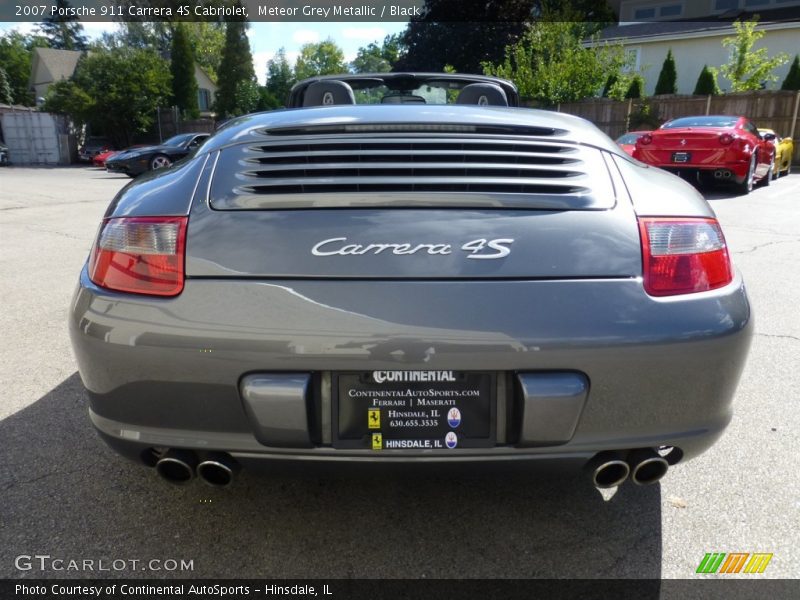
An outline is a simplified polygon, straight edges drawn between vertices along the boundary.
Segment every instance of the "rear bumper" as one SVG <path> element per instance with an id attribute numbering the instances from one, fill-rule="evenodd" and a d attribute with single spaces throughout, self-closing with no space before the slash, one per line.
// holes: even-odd
<path id="1" fill-rule="evenodd" d="M 228 451 L 243 463 L 293 460 L 358 463 L 396 463 L 583 462 L 601 450 L 677 445 L 687 459 L 707 449 L 721 434 L 731 417 L 731 401 L 745 360 L 752 329 L 750 309 L 740 277 L 720 290 L 670 299 L 648 298 L 638 280 L 417 282 L 188 280 L 183 294 L 168 300 L 109 293 L 94 286 L 83 272 L 72 306 L 69 329 L 82 378 L 88 392 L 92 422 L 111 446 L 132 459 L 149 447 Z M 403 450 L 335 449 L 330 443 L 334 418 L 324 388 L 332 371 L 393 370 L 489 370 L 506 373 L 512 383 L 505 388 L 504 419 L 499 415 L 496 447 L 449 450 Z M 248 415 L 239 387 L 246 373 L 312 373 L 322 401 L 309 405 L 309 447 L 271 447 L 259 441 L 259 426 Z M 543 430 L 540 423 L 525 424 L 520 412 L 520 394 L 513 384 L 520 373 L 579 373 L 586 377 L 590 388 L 578 412 L 552 414 L 555 421 L 577 421 L 567 440 L 538 439 L 522 427 Z"/>
<path id="2" fill-rule="evenodd" d="M 747 174 L 750 162 L 750 155 L 740 155 L 735 152 L 719 150 L 714 151 L 702 150 L 694 150 L 690 148 L 677 148 L 669 150 L 637 150 L 634 154 L 635 158 L 653 166 L 675 173 L 679 172 L 683 173 L 692 172 L 698 173 L 705 172 L 712 172 L 718 170 L 726 170 L 731 172 L 737 181 L 743 181 Z M 688 152 L 691 156 L 690 161 L 683 163 L 677 163 L 672 160 L 674 152 Z"/>

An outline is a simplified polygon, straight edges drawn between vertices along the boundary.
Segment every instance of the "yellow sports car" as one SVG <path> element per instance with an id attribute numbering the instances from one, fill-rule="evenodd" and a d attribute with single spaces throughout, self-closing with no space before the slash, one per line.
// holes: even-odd
<path id="1" fill-rule="evenodd" d="M 774 144 L 776 149 L 772 175 L 773 179 L 777 179 L 782 174 L 788 175 L 791 171 L 791 166 L 794 149 L 792 138 L 782 138 L 775 133 L 772 129 L 760 128 L 758 130 L 762 137 L 766 134 L 771 134 L 775 135 Z"/>

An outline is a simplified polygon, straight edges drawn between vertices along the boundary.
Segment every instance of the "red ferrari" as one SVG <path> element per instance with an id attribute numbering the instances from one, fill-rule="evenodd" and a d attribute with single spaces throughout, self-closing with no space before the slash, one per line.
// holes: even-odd
<path id="1" fill-rule="evenodd" d="M 676 118 L 663 124 L 659 129 L 638 138 L 633 155 L 638 160 L 670 171 L 703 185 L 726 182 L 735 184 L 741 193 L 749 193 L 757 181 L 769 186 L 775 158 L 774 135 L 760 135 L 755 125 L 745 117 L 711 115 Z"/>
<path id="2" fill-rule="evenodd" d="M 96 167 L 105 167 L 105 161 L 112 156 L 119 152 L 115 150 L 105 150 L 95 155 L 92 159 L 93 165 Z"/>

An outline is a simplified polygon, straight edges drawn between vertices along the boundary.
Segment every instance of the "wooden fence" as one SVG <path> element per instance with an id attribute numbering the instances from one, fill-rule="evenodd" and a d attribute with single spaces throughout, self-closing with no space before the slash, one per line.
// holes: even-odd
<path id="1" fill-rule="evenodd" d="M 644 104 L 649 106 L 652 115 L 661 123 L 670 119 L 685 116 L 710 114 L 741 115 L 748 116 L 758 127 L 774 129 L 781 137 L 792 137 L 795 141 L 793 162 L 800 163 L 800 125 L 798 112 L 800 108 L 800 91 L 757 91 L 710 96 L 664 95 L 638 100 L 617 101 L 608 99 L 591 99 L 580 102 L 562 104 L 557 107 L 558 111 L 583 117 L 592 122 L 614 139 L 628 130 L 630 115 Z"/>

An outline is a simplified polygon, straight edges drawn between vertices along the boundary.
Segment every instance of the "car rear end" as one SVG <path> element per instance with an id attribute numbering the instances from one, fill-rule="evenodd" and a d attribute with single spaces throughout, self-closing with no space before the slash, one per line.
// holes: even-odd
<path id="1" fill-rule="evenodd" d="M 96 155 L 112 149 L 112 144 L 108 139 L 100 137 L 89 137 L 79 151 L 79 160 L 91 163 Z"/>
<path id="2" fill-rule="evenodd" d="M 631 475 L 639 484 L 657 481 L 671 463 L 700 454 L 718 438 L 731 417 L 731 401 L 750 341 L 750 311 L 740 276 L 732 269 L 723 236 L 708 205 L 685 183 L 623 159 L 613 143 L 580 119 L 504 109 L 360 108 L 331 119 L 325 109 L 302 111 L 304 122 L 287 112 L 212 140 L 188 163 L 127 189 L 111 206 L 73 302 L 70 331 L 95 425 L 109 444 L 123 454 L 152 465 L 172 481 L 188 480 L 195 472 L 212 484 L 227 485 L 238 465 L 256 467 L 279 461 L 363 464 L 524 464 L 590 465 L 596 485 L 616 485 Z M 650 179 L 671 202 L 638 205 L 628 192 Z M 158 205 L 147 200 L 169 186 L 171 197 Z"/>
<path id="3" fill-rule="evenodd" d="M 638 139 L 633 156 L 645 163 L 662 168 L 674 173 L 702 173 L 717 180 L 741 183 L 747 175 L 750 164 L 751 150 L 746 139 L 738 136 L 731 130 L 720 128 L 676 128 L 655 131 Z"/>

